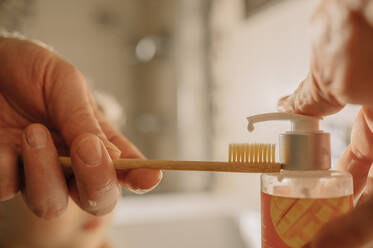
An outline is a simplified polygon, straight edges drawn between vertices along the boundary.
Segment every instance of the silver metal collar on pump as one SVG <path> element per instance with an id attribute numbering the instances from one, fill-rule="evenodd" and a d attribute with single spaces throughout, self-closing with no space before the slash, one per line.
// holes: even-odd
<path id="1" fill-rule="evenodd" d="M 290 120 L 292 124 L 291 131 L 281 134 L 279 138 L 279 149 L 280 161 L 283 165 L 283 168 L 289 170 L 326 170 L 331 168 L 330 136 L 330 134 L 319 130 L 319 121 L 321 118 L 288 113 L 268 113 L 266 114 L 256 115 L 247 118 L 249 122 L 248 129 L 253 132 L 254 128 L 253 123 L 274 120 Z"/>

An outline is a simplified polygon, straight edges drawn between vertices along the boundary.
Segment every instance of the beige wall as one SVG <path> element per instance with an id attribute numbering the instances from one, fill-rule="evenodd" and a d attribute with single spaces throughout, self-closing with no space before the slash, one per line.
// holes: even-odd
<path id="1" fill-rule="evenodd" d="M 124 106 L 127 113 L 131 108 L 131 76 L 127 62 L 128 56 L 124 44 L 126 44 L 126 36 L 119 32 L 110 32 L 102 27 L 97 23 L 97 10 L 101 5 L 101 1 L 82 0 L 76 1 L 71 0 L 63 1 L 51 0 L 53 1 L 37 0 L 33 1 L 34 7 L 33 15 L 25 24 L 22 30 L 27 36 L 37 39 L 49 44 L 66 59 L 82 71 L 86 76 L 90 84 L 101 90 L 105 91 L 111 94 Z M 106 1 L 105 6 L 110 11 L 116 13 L 119 18 L 126 15 L 120 15 L 121 11 L 132 13 L 121 1 L 117 0 Z M 117 22 L 125 22 L 124 17 Z"/>

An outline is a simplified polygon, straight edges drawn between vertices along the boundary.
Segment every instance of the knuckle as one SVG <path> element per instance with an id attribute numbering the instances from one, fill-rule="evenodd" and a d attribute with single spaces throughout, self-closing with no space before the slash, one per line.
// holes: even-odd
<path id="1" fill-rule="evenodd" d="M 31 42 L 29 44 L 29 48 L 32 53 L 33 56 L 32 65 L 30 73 L 31 78 L 32 82 L 44 83 L 42 82 L 44 81 L 46 74 L 47 76 L 49 66 L 56 57 L 54 53 L 49 50 L 39 46 Z M 44 72 L 45 73 L 40 73 L 40 72 Z"/>
<path id="2" fill-rule="evenodd" d="M 338 101 L 344 103 L 348 103 L 352 101 L 353 101 L 353 96 L 355 95 L 354 90 L 355 92 L 355 88 L 353 85 L 353 79 L 352 81 L 353 76 L 351 71 L 347 66 L 346 68 L 339 70 L 341 74 L 341 75 L 335 77 L 340 79 L 334 81 L 332 91 L 333 89 L 333 94 Z"/>

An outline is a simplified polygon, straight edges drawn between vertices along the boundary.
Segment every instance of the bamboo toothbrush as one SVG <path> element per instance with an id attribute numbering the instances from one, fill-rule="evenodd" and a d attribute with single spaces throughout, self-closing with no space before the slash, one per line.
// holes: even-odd
<path id="1" fill-rule="evenodd" d="M 181 161 L 159 160 L 124 159 L 113 160 L 115 169 L 124 169 L 147 168 L 166 170 L 206 171 L 229 172 L 265 173 L 272 172 L 279 172 L 283 165 L 275 162 L 275 145 L 265 144 L 230 144 L 229 149 L 229 162 L 197 161 Z M 63 166 L 70 167 L 71 165 L 71 159 L 68 157 L 59 157 L 60 162 Z"/>

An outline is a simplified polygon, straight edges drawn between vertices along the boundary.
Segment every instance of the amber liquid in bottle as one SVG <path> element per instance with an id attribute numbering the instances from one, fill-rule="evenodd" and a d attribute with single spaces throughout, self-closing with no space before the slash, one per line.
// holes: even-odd
<path id="1" fill-rule="evenodd" d="M 283 171 L 279 173 L 263 174 L 261 180 L 262 190 L 261 197 L 262 219 L 262 248 L 300 248 L 311 241 L 324 224 L 333 219 L 348 212 L 353 206 L 353 187 L 351 175 L 347 173 L 325 170 L 327 171 Z"/>

